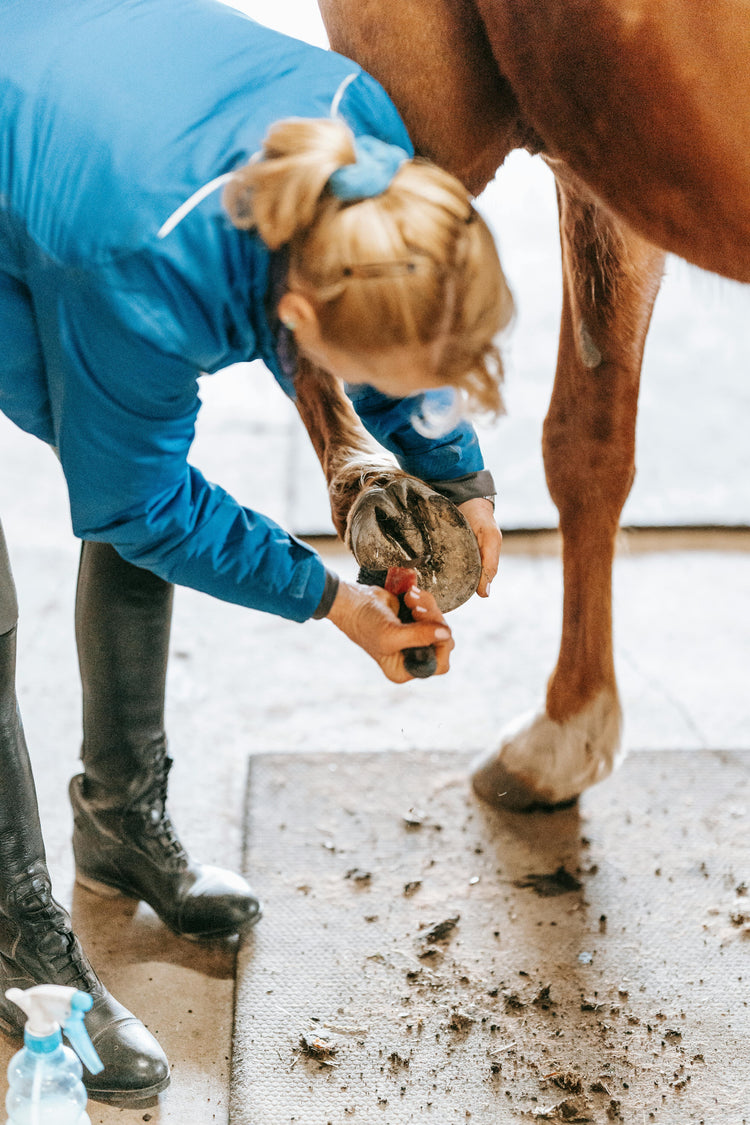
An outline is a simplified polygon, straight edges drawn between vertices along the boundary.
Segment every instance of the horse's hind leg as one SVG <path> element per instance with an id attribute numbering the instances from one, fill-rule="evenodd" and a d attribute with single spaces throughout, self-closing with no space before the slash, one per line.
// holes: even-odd
<path id="1" fill-rule="evenodd" d="M 583 789 L 606 777 L 615 764 L 620 746 L 621 714 L 613 660 L 611 574 L 620 513 L 632 484 L 639 375 L 646 335 L 663 268 L 664 255 L 596 205 L 575 183 L 557 176 L 564 279 L 561 330 L 556 378 L 542 441 L 548 486 L 559 513 L 563 541 L 564 597 L 562 639 L 557 665 L 548 683 L 545 709 L 518 721 L 501 736 L 500 747 L 476 767 L 472 783 L 479 795 L 497 806 L 524 808 L 539 804 L 553 805 L 574 800 Z"/>

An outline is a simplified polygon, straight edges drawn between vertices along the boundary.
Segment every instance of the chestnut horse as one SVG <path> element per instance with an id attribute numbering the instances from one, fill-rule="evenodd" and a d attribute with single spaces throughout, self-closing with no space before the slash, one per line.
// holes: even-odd
<path id="1" fill-rule="evenodd" d="M 563 303 L 556 378 L 542 438 L 547 485 L 558 510 L 563 544 L 564 602 L 560 653 L 548 684 L 545 709 L 501 735 L 500 745 L 474 772 L 474 789 L 491 803 L 519 808 L 566 802 L 612 771 L 620 748 L 621 714 L 613 659 L 611 574 L 620 513 L 633 481 L 636 411 L 643 349 L 667 251 L 730 278 L 750 283 L 750 3 L 746 0 L 532 0 L 318 0 L 333 48 L 356 60 L 385 86 L 400 110 L 418 151 L 457 175 L 474 195 L 481 192 L 514 147 L 541 154 L 556 176 L 563 265 Z M 302 377 L 299 409 L 312 435 L 329 482 L 334 520 L 341 533 L 360 482 L 350 465 L 367 462 L 366 441 L 338 389 L 330 380 L 324 400 Z"/>

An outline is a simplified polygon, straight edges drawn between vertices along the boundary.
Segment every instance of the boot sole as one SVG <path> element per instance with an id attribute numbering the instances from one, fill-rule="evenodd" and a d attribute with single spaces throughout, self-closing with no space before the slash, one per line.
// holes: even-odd
<path id="1" fill-rule="evenodd" d="M 77 883 L 85 889 L 105 899 L 127 898 L 133 901 L 145 901 L 136 891 L 103 882 L 86 875 L 77 870 L 75 879 Z M 174 929 L 165 922 L 162 923 L 176 936 L 198 944 L 213 941 L 222 941 L 238 934 L 242 934 L 253 928 L 262 917 L 262 910 L 259 910 L 241 931 L 233 930 L 217 931 L 210 933 L 186 933 Z"/>
<path id="2" fill-rule="evenodd" d="M 122 897 L 124 897 L 136 900 L 140 900 L 140 896 L 136 893 L 121 887 L 96 880 L 78 871 L 76 873 L 76 883 L 100 897 L 112 899 Z"/>
<path id="3" fill-rule="evenodd" d="M 113 1106 L 119 1108 L 126 1108 L 139 1110 L 149 1108 L 158 1104 L 158 1095 L 164 1091 L 170 1084 L 171 1079 L 169 1074 L 163 1081 L 142 1091 L 134 1091 L 130 1093 L 126 1091 L 100 1091 L 86 1087 L 88 1096 L 91 1101 Z"/>

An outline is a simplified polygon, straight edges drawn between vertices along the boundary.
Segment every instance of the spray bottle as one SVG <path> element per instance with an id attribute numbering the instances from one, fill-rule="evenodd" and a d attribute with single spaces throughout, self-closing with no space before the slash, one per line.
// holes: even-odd
<path id="1" fill-rule="evenodd" d="M 24 991 L 16 988 L 7 989 L 6 996 L 28 1015 L 24 1033 L 24 1047 L 14 1055 L 9 1064 L 7 1073 L 10 1088 L 6 1097 L 7 1125 L 91 1125 L 86 1110 L 87 1094 L 82 1082 L 81 1059 L 92 1074 L 100 1073 L 103 1067 L 82 1020 L 93 1003 L 92 997 L 71 987 L 52 985 L 38 985 Z M 74 1050 L 62 1044 L 62 1027 Z"/>

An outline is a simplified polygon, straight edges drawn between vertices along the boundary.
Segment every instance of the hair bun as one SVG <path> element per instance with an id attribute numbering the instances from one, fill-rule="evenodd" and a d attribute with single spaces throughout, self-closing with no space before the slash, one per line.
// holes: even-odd
<path id="1" fill-rule="evenodd" d="M 224 192 L 224 205 L 234 225 L 242 229 L 257 228 L 265 243 L 273 250 L 290 241 L 312 224 L 322 195 L 332 174 L 346 165 L 354 165 L 356 158 L 353 133 L 343 121 L 335 119 L 290 118 L 276 124 L 269 130 L 260 153 L 234 175 Z"/>

